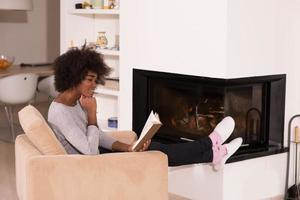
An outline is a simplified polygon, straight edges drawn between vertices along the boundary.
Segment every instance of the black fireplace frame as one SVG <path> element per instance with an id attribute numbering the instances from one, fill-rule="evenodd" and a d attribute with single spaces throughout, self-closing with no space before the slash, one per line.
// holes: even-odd
<path id="1" fill-rule="evenodd" d="M 153 79 L 176 80 L 178 83 L 187 81 L 191 81 L 195 83 L 204 84 L 210 83 L 219 86 L 227 85 L 228 86 L 232 86 L 244 84 L 249 84 L 260 83 L 267 84 L 267 87 L 264 87 L 264 93 L 263 91 L 264 98 L 280 98 L 284 101 L 279 105 L 269 104 L 271 105 L 264 105 L 266 118 L 270 120 L 264 128 L 267 133 L 268 134 L 275 131 L 280 133 L 279 141 L 280 145 L 270 146 L 257 152 L 250 152 L 240 151 L 229 160 L 229 162 L 237 161 L 252 158 L 275 154 L 278 153 L 287 152 L 289 149 L 284 147 L 284 124 L 285 102 L 285 95 L 286 75 L 282 74 L 262 76 L 229 79 L 217 78 L 212 78 L 199 76 L 187 75 L 172 73 L 152 71 L 137 69 L 133 69 L 133 111 L 132 126 L 134 131 L 138 134 L 140 133 L 147 118 L 151 110 L 150 105 L 151 104 L 148 95 L 150 91 L 149 84 Z M 169 143 L 169 138 L 155 137 L 162 142 Z M 277 86 L 283 92 L 279 94 L 273 91 Z M 278 81 L 282 83 L 278 86 L 276 84 L 272 86 L 272 83 Z M 176 139 L 170 142 L 186 142 L 175 138 Z M 272 121 L 278 121 L 279 119 L 280 123 L 272 123 Z M 274 113 L 282 113 L 282 115 L 278 115 Z"/>

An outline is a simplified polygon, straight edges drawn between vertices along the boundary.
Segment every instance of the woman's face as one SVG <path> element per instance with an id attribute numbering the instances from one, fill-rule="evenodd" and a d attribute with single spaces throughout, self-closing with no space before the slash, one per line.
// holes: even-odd
<path id="1" fill-rule="evenodd" d="M 88 73 L 84 79 L 81 82 L 78 86 L 77 88 L 81 94 L 82 95 L 88 97 L 92 97 L 95 89 L 96 89 L 97 83 L 97 74 L 93 72 L 88 72 Z"/>

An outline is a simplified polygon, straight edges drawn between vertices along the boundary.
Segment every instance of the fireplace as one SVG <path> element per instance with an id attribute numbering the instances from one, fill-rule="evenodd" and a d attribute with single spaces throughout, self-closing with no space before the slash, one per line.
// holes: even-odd
<path id="1" fill-rule="evenodd" d="M 163 125 L 155 136 L 155 139 L 165 143 L 186 142 L 200 138 L 209 135 L 219 121 L 225 116 L 232 116 L 236 124 L 233 134 L 228 140 L 238 137 L 243 137 L 243 145 L 230 161 L 235 161 L 287 151 L 283 146 L 285 99 L 285 91 L 286 75 L 275 75 L 230 79 L 212 78 L 177 74 L 133 69 L 133 129 L 136 133 L 140 133 L 147 118 L 151 110 L 158 112 Z"/>

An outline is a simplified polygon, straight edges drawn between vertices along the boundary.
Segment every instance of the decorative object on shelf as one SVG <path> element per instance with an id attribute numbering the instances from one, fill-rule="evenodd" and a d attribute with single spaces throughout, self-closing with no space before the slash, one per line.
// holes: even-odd
<path id="1" fill-rule="evenodd" d="M 12 56 L 8 56 L 1 54 L 0 55 L 0 69 L 6 69 L 11 66 L 14 62 L 14 57 Z"/>
<path id="2" fill-rule="evenodd" d="M 107 48 L 108 42 L 107 38 L 106 37 L 106 32 L 98 32 L 98 38 L 96 44 L 97 45 L 102 49 L 103 49 Z"/>
<path id="3" fill-rule="evenodd" d="M 119 0 L 114 0 L 114 9 L 119 9 Z"/>
<path id="4" fill-rule="evenodd" d="M 103 9 L 110 9 L 110 0 L 104 0 L 103 3 Z"/>
<path id="5" fill-rule="evenodd" d="M 289 148 L 287 160 L 286 176 L 285 191 L 285 195 L 284 199 L 293 199 L 295 200 L 300 198 L 300 187 L 298 183 L 298 165 L 297 167 L 298 161 L 298 144 L 300 143 L 299 138 L 299 130 L 298 126 L 295 127 L 294 138 L 294 140 L 291 139 L 291 126 L 294 119 L 300 117 L 300 114 L 296 114 L 298 115 L 294 115 L 289 121 L 288 130 L 288 148 Z M 290 159 L 290 151 L 291 151 L 290 147 L 291 143 L 294 143 L 295 145 L 295 162 L 294 160 L 295 166 L 295 179 L 294 177 L 295 184 L 288 188 L 289 181 L 289 177 Z"/>
<path id="6" fill-rule="evenodd" d="M 109 0 L 109 9 L 115 9 L 115 1 L 113 0 Z"/>
<path id="7" fill-rule="evenodd" d="M 103 7 L 103 0 L 91 0 L 92 7 L 95 9 L 102 9 Z"/>
<path id="8" fill-rule="evenodd" d="M 116 8 L 120 6 L 119 5 L 118 1 L 114 0 L 104 0 L 103 3 L 103 9 L 118 9 Z"/>
<path id="9" fill-rule="evenodd" d="M 117 117 L 110 117 L 112 118 L 108 118 L 108 127 L 111 128 L 117 128 L 118 126 L 118 121 Z"/>
<path id="10" fill-rule="evenodd" d="M 76 9 L 82 9 L 83 7 L 82 3 L 76 3 L 75 6 Z"/>
<path id="11" fill-rule="evenodd" d="M 92 5 L 93 4 L 88 3 L 90 2 L 84 1 L 82 5 L 82 6 L 84 9 L 88 9 L 93 8 Z"/>

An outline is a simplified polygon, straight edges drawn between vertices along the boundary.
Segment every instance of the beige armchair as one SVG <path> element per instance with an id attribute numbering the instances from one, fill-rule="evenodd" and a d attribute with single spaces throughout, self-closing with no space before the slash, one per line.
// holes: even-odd
<path id="1" fill-rule="evenodd" d="M 27 106 L 19 112 L 19 119 L 25 133 L 17 137 L 15 144 L 17 193 L 20 200 L 81 200 L 85 199 L 90 200 L 127 200 L 145 200 L 149 199 L 162 200 L 168 199 L 168 185 L 167 181 L 168 171 L 167 157 L 163 153 L 155 151 L 128 153 L 115 153 L 92 156 L 82 155 L 67 155 L 54 136 L 48 133 L 53 133 L 37 110 L 31 106 Z M 127 143 L 133 142 L 137 136 L 132 132 L 118 132 L 111 135 L 118 138 Z"/>

